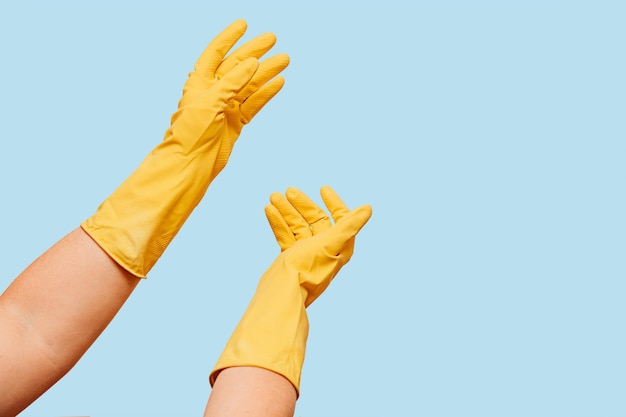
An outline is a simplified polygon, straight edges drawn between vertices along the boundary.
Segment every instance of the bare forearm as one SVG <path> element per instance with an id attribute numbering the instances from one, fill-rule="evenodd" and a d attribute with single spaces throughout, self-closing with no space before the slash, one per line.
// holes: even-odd
<path id="1" fill-rule="evenodd" d="M 0 416 L 15 415 L 27 406 L 70 370 L 112 320 L 140 280 L 122 268 L 107 255 L 82 229 L 78 228 L 63 238 L 22 272 L 0 297 L 0 401 Z"/>
<path id="2" fill-rule="evenodd" d="M 242 416 L 251 417 L 259 416 L 270 417 L 293 417 L 297 398 L 294 386 L 283 376 L 262 368 L 241 366 L 224 369 L 219 375 L 215 383 L 205 411 L 204 417 L 238 417 Z"/>

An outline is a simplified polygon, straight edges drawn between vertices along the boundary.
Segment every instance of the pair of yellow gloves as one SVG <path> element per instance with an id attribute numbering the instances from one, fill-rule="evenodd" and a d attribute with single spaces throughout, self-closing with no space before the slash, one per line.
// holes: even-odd
<path id="1" fill-rule="evenodd" d="M 287 54 L 278 54 L 263 61 L 257 61 L 275 45 L 276 37 L 270 33 L 258 36 L 226 56 L 247 29 L 246 21 L 240 20 L 231 24 L 210 43 L 197 62 L 183 88 L 183 94 L 164 139 L 144 160 L 138 168 L 81 226 L 117 263 L 136 276 L 144 278 L 162 254 L 202 198 L 211 182 L 225 166 L 242 129 L 283 86 L 284 80 L 279 74 L 290 64 Z M 253 366 L 267 369 L 285 376 L 299 392 L 300 378 L 308 332 L 308 321 L 305 308 L 321 294 L 353 253 L 355 236 L 371 216 L 371 208 L 367 205 L 351 211 L 330 187 L 322 187 L 321 196 L 331 214 L 334 224 L 326 213 L 298 189 L 291 188 L 283 195 L 277 192 L 271 195 L 266 215 L 282 252 L 261 278 L 254 297 L 209 377 L 212 386 L 220 371 L 232 366 Z"/>

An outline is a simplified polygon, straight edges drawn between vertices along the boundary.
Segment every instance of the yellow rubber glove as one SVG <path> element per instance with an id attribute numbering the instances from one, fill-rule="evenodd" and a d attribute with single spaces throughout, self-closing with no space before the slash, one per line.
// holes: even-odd
<path id="1" fill-rule="evenodd" d="M 227 53 L 246 31 L 245 21 L 236 21 L 213 40 L 202 54 L 184 86 L 183 96 L 163 140 L 112 195 L 101 204 L 95 214 L 80 225 L 120 265 L 139 278 L 146 276 L 202 198 L 211 182 L 225 166 L 242 129 L 282 87 L 284 80 L 278 75 L 289 63 L 288 55 L 280 54 L 259 63 L 258 59 L 276 43 L 274 34 L 264 34 L 248 42 L 225 58 Z"/>
<path id="2" fill-rule="evenodd" d="M 327 214 L 302 192 L 294 188 L 289 188 L 284 196 L 279 193 L 273 193 L 265 212 L 282 252 L 261 278 L 255 293 L 246 311 L 233 333 L 209 378 L 212 387 L 221 370 L 237 366 L 252 366 L 267 369 L 282 375 L 292 383 L 299 395 L 301 371 L 303 365 L 309 326 L 306 309 L 327 287 L 339 271 L 350 259 L 353 253 L 355 236 L 371 217 L 371 207 L 366 205 L 350 211 L 336 193 L 329 186 L 321 188 L 321 195 L 334 220 L 333 225 Z"/>

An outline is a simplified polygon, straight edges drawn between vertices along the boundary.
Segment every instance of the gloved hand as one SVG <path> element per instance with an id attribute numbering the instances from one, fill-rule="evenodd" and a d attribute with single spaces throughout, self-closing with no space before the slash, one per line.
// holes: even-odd
<path id="1" fill-rule="evenodd" d="M 269 32 L 261 35 L 247 42 L 224 58 L 228 52 L 244 34 L 247 28 L 245 20 L 239 20 L 232 23 L 209 44 L 194 66 L 194 71 L 190 73 L 183 89 L 183 94 L 178 107 L 180 109 L 193 100 L 213 85 L 239 63 L 247 58 L 252 57 L 259 59 L 273 47 L 276 41 L 276 36 Z M 242 102 L 245 98 L 247 102 L 243 110 L 245 120 L 249 121 L 263 106 L 272 97 L 282 88 L 285 80 L 281 77 L 273 78 L 290 64 L 288 54 L 280 53 L 261 62 L 259 69 L 245 90 L 240 93 L 237 101 Z M 172 116 L 172 125 L 177 118 L 179 111 Z M 254 97 L 250 97 L 253 92 L 257 92 Z"/>
<path id="2" fill-rule="evenodd" d="M 255 293 L 246 311 L 233 333 L 209 378 L 212 387 L 222 369 L 237 366 L 253 366 L 267 369 L 282 375 L 292 383 L 299 395 L 301 370 L 303 365 L 309 324 L 305 308 L 313 302 L 327 287 L 339 271 L 350 259 L 353 253 L 355 236 L 371 217 L 371 207 L 366 205 L 350 211 L 336 193 L 326 185 L 321 190 L 322 199 L 333 217 L 334 225 L 327 214 L 302 192 L 294 188 L 289 188 L 284 196 L 279 193 L 273 193 L 265 212 L 282 252 L 261 278 Z"/>
<path id="3" fill-rule="evenodd" d="M 226 54 L 246 31 L 245 21 L 236 21 L 227 28 L 210 43 L 198 60 L 183 89 L 183 96 L 161 143 L 147 156 L 135 172 L 101 204 L 95 214 L 82 223 L 81 227 L 121 266 L 138 277 L 146 276 L 202 198 L 211 182 L 225 166 L 242 129 L 282 87 L 284 80 L 278 74 L 290 63 L 287 55 L 279 54 L 260 63 L 256 61 L 274 45 L 274 34 L 264 34 L 248 42 L 225 58 Z"/>

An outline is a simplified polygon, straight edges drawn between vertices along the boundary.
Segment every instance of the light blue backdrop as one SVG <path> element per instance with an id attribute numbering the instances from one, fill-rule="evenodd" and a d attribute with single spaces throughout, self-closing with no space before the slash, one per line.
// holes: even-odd
<path id="1" fill-rule="evenodd" d="M 371 203 L 375 214 L 359 236 L 354 257 L 324 295 L 310 308 L 311 332 L 296 416 L 425 416 L 622 416 L 626 414 L 625 264 L 626 98 L 624 49 L 626 9 L 623 2 L 590 1 L 294 2 L 25 2 L 4 2 L 0 7 L 0 85 L 2 224 L 0 288 L 5 288 L 33 259 L 86 218 L 162 138 L 188 73 L 205 45 L 230 22 L 243 17 L 250 24 L 245 40 L 269 30 L 279 37 L 274 51 L 291 54 L 285 88 L 244 131 L 228 165 L 163 257 L 97 342 L 70 373 L 21 415 L 25 416 L 201 416 L 210 390 L 207 376 L 254 291 L 257 280 L 279 251 L 262 212 L 270 193 L 295 185 L 319 200 L 318 187 L 329 183 L 352 206 Z"/>

